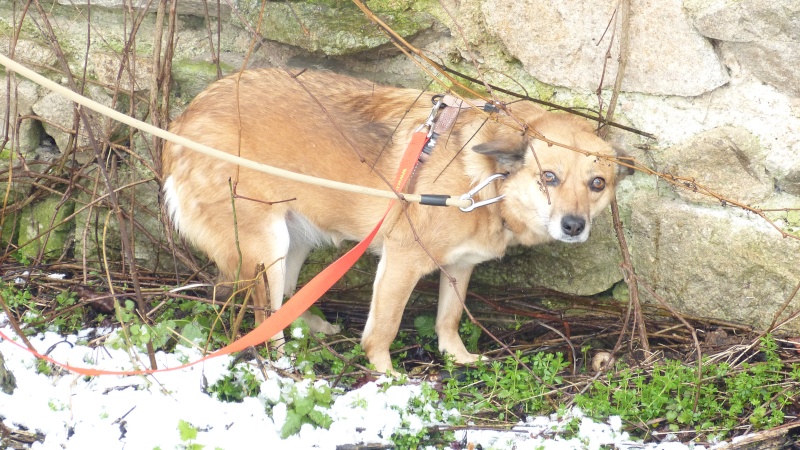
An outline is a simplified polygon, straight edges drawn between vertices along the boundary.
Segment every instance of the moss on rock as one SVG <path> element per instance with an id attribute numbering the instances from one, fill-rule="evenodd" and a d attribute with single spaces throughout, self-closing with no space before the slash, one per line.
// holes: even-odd
<path id="1" fill-rule="evenodd" d="M 310 1 L 306 2 L 267 2 L 263 30 L 264 36 L 268 39 L 302 48 L 308 51 L 333 56 L 348 55 L 375 48 L 388 43 L 389 40 L 380 29 L 367 18 L 356 6 L 349 2 Z M 406 10 L 408 2 L 396 1 L 383 1 L 375 5 L 375 13 L 396 32 L 403 36 L 410 36 L 432 26 L 433 18 L 426 13 Z M 259 2 L 251 2 L 242 8 L 248 21 L 254 24 L 258 22 Z"/>
<path id="2" fill-rule="evenodd" d="M 173 61 L 172 66 L 172 77 L 179 87 L 180 94 L 181 98 L 188 99 L 192 99 L 206 88 L 212 83 L 217 80 L 217 64 L 207 61 L 187 58 Z M 223 63 L 220 67 L 224 75 L 234 72 L 234 68 Z"/>
<path id="3" fill-rule="evenodd" d="M 58 225 L 62 221 L 74 212 L 74 203 L 71 199 L 62 203 L 61 197 L 51 196 L 42 201 L 25 207 L 20 214 L 18 243 L 23 246 L 19 250 L 23 256 L 33 259 L 41 252 L 45 259 L 60 256 L 68 245 L 68 241 L 74 225 L 70 222 Z M 47 231 L 51 225 L 57 225 L 51 231 Z"/>

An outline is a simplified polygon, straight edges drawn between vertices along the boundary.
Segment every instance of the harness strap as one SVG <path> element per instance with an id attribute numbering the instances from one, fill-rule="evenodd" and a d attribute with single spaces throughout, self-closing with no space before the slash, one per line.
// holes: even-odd
<path id="1" fill-rule="evenodd" d="M 488 113 L 496 113 L 501 110 L 493 103 L 480 100 L 475 100 L 468 103 L 462 99 L 450 94 L 446 94 L 440 97 L 442 104 L 442 110 L 433 129 L 434 133 L 441 134 L 450 129 L 454 124 L 461 110 L 468 109 L 474 107 L 479 108 Z"/>
<path id="2" fill-rule="evenodd" d="M 434 128 L 434 133 L 438 134 L 442 134 L 446 132 L 451 129 L 455 122 L 458 116 L 461 111 L 461 108 L 449 106 L 446 106 L 441 112 Z"/>

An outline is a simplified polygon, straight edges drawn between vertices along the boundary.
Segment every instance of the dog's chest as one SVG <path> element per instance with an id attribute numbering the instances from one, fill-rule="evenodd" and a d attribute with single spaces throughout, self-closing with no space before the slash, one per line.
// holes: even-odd
<path id="1" fill-rule="evenodd" d="M 474 240 L 464 242 L 457 246 L 450 249 L 445 253 L 444 260 L 445 265 L 455 264 L 462 265 L 476 265 L 486 261 L 499 258 L 503 256 L 507 247 L 504 243 L 494 242 L 496 243 L 490 243 L 483 241 Z"/>

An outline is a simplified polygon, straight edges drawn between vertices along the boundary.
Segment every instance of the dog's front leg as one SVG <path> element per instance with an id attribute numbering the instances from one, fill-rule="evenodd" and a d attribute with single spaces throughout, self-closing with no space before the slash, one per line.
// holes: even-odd
<path id="1" fill-rule="evenodd" d="M 393 371 L 390 355 L 390 346 L 397 334 L 402 317 L 403 311 L 412 291 L 421 277 L 432 270 L 429 258 L 417 254 L 387 242 L 384 246 L 381 259 L 378 265 L 373 291 L 373 295 L 368 318 L 362 338 L 362 345 L 369 360 L 375 367 L 376 371 L 382 372 Z"/>
<path id="2" fill-rule="evenodd" d="M 463 311 L 465 295 L 470 277 L 474 266 L 467 264 L 451 264 L 443 267 L 440 276 L 440 284 L 436 328 L 440 352 L 451 355 L 457 363 L 464 364 L 474 362 L 479 359 L 479 355 L 469 353 L 459 335 L 459 325 Z"/>

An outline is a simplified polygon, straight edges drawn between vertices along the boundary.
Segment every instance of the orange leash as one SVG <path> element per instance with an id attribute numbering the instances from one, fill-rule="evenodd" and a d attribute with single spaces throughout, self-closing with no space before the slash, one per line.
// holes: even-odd
<path id="1" fill-rule="evenodd" d="M 75 373 L 88 376 L 105 375 L 138 375 L 179 370 L 198 364 L 209 359 L 240 351 L 252 346 L 259 345 L 286 328 L 337 282 L 365 252 L 378 232 L 388 214 L 396 202 L 392 200 L 388 205 L 387 210 L 367 237 L 312 279 L 289 300 L 260 325 L 245 335 L 230 344 L 198 360 L 171 368 L 128 371 L 110 371 L 72 366 L 55 360 L 26 347 L 0 332 L 0 338 L 32 354 L 38 358 Z M 413 135 L 399 166 L 394 185 L 396 191 L 401 192 L 407 184 L 420 157 L 421 153 L 429 138 L 425 131 L 417 131 Z"/>

